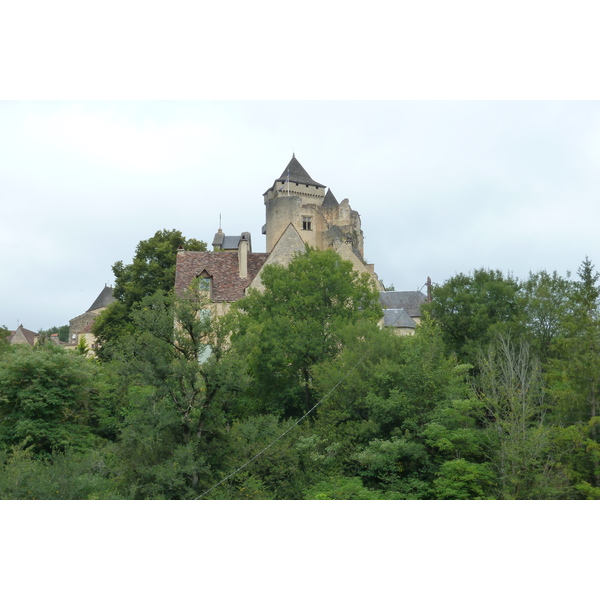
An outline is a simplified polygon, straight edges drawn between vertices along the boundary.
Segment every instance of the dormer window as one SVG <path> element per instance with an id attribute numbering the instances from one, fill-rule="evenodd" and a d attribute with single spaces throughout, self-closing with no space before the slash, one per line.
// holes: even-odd
<path id="1" fill-rule="evenodd" d="M 204 269 L 201 274 L 197 277 L 197 281 L 198 291 L 210 295 L 211 291 L 211 285 L 212 279 L 209 273 Z"/>
<path id="2" fill-rule="evenodd" d="M 312 217 L 307 216 L 303 216 L 302 219 L 302 229 L 308 231 L 312 230 Z"/>

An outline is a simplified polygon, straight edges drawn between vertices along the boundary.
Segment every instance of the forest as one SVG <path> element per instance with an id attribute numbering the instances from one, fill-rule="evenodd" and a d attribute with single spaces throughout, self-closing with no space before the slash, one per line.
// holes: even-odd
<path id="1" fill-rule="evenodd" d="M 94 356 L 84 346 L 70 352 L 52 343 L 9 346 L 5 329 L 0 329 L 0 499 L 176 499 L 185 500 L 306 499 L 457 500 L 480 499 L 600 499 L 600 276 L 587 256 L 574 274 L 539 271 L 522 281 L 496 270 L 476 269 L 433 286 L 431 303 L 422 306 L 423 318 L 414 336 L 399 336 L 379 326 L 381 311 L 378 292 L 333 251 L 306 250 L 285 267 L 270 264 L 263 272 L 264 293 L 251 291 L 224 316 L 214 317 L 205 293 L 197 287 L 178 297 L 173 293 L 176 249 L 205 250 L 204 242 L 184 238 L 179 231 L 163 231 L 139 243 L 131 264 L 114 264 L 115 300 L 97 319 L 93 329 L 100 345 Z"/>

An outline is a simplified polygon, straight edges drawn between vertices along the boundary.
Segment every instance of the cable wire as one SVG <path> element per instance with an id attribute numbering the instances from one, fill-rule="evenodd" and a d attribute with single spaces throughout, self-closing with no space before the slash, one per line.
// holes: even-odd
<path id="1" fill-rule="evenodd" d="M 302 421 L 323 402 L 326 398 L 330 396 L 339 385 L 348 378 L 351 373 L 362 363 L 368 354 L 368 350 L 362 357 L 330 391 L 301 417 L 267 446 L 241 466 L 232 472 L 216 484 L 192 500 L 199 500 L 249 465 L 257 459 L 295 427 Z"/>

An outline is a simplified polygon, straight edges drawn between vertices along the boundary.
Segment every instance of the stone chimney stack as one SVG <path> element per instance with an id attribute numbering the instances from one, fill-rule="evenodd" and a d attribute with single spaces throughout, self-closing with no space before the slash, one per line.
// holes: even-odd
<path id="1" fill-rule="evenodd" d="M 239 278 L 248 278 L 248 255 L 251 251 L 250 232 L 242 232 L 238 246 L 239 272 Z"/>

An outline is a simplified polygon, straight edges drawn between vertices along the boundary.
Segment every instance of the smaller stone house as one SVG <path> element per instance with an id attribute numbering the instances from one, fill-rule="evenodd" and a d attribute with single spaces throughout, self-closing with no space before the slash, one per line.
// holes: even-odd
<path id="1" fill-rule="evenodd" d="M 115 300 L 112 287 L 105 285 L 105 287 L 87 311 L 69 321 L 69 341 L 66 347 L 71 348 L 76 347 L 82 338 L 90 349 L 94 351 L 96 344 L 96 339 L 91 330 L 94 322 L 98 315 Z"/>
<path id="2" fill-rule="evenodd" d="M 420 323 L 421 317 L 421 305 L 428 301 L 427 296 L 420 291 L 386 291 L 380 293 L 380 300 L 384 314 L 381 325 L 388 328 L 392 328 L 397 335 L 410 335 L 414 333 L 416 326 Z"/>
<path id="3" fill-rule="evenodd" d="M 39 334 L 25 328 L 20 324 L 19 327 L 14 331 L 10 332 L 7 341 L 11 344 L 27 344 L 33 347 L 38 343 L 40 336 Z"/>

